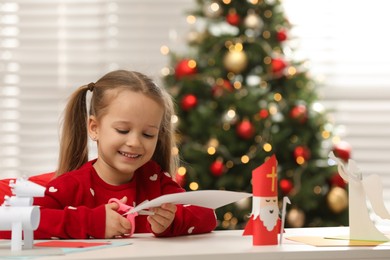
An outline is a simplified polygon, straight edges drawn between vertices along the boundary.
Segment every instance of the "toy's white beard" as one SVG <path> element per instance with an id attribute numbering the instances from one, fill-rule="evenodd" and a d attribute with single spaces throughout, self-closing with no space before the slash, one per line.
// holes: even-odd
<path id="1" fill-rule="evenodd" d="M 260 217 L 260 219 L 263 223 L 269 232 L 270 231 L 276 226 L 278 219 L 279 210 L 277 205 L 273 205 L 267 206 L 261 208 L 260 205 L 261 197 L 252 197 L 252 211 L 251 215 L 253 216 L 253 220 L 254 220 L 258 217 Z"/>
<path id="2" fill-rule="evenodd" d="M 260 218 L 263 222 L 264 225 L 267 229 L 269 231 L 273 230 L 277 223 L 278 219 L 278 208 L 275 204 L 274 206 L 267 206 L 260 209 Z"/>

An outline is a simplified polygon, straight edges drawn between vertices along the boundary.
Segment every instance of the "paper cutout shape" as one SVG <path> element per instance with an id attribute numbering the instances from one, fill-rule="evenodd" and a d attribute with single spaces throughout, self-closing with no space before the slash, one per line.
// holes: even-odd
<path id="1" fill-rule="evenodd" d="M 240 200 L 252 196 L 252 194 L 243 192 L 239 192 L 220 190 L 201 190 L 197 191 L 190 191 L 186 192 L 169 194 L 161 196 L 150 201 L 146 201 L 140 204 L 129 211 L 125 214 L 132 214 L 148 208 L 157 207 L 165 203 L 181 204 L 185 204 L 199 206 L 214 209 L 221 207 L 226 205 Z"/>
<path id="2" fill-rule="evenodd" d="M 277 161 L 275 155 L 273 155 L 262 165 L 252 171 L 252 188 L 253 192 L 252 205 L 252 212 L 249 220 L 245 228 L 243 235 L 252 235 L 253 239 L 252 238 L 253 245 L 277 245 L 278 241 L 277 237 L 280 230 L 280 223 L 278 203 L 278 186 L 277 165 Z"/>
<path id="3" fill-rule="evenodd" d="M 350 159 L 346 165 L 331 152 L 328 157 L 338 163 L 338 171 L 341 177 L 348 183 L 349 199 L 349 224 L 350 230 L 349 239 L 351 240 L 376 241 L 385 242 L 390 240 L 385 235 L 376 228 L 369 215 L 366 200 L 367 199 L 371 204 L 375 213 L 376 214 L 384 219 L 390 219 L 390 215 L 385 206 L 383 200 L 383 191 L 379 176 L 377 175 L 371 175 L 366 178 L 363 178 L 361 170 L 357 166 L 356 162 Z"/>
<path id="4" fill-rule="evenodd" d="M 32 206 L 33 202 L 33 197 L 44 197 L 45 188 L 24 178 L 19 178 L 15 180 L 17 181 L 11 180 L 9 185 L 14 196 L 5 196 L 3 205 L 0 208 L 0 230 L 11 230 L 11 251 L 20 251 L 23 249 L 31 249 L 33 246 L 33 231 L 38 228 L 40 217 L 40 211 L 38 206 Z M 22 233 L 23 235 L 23 241 L 22 238 Z"/>

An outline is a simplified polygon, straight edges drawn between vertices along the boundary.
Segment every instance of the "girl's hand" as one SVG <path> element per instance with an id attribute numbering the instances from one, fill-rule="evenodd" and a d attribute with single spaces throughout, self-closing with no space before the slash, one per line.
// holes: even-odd
<path id="1" fill-rule="evenodd" d="M 175 204 L 170 203 L 167 203 L 163 204 L 159 207 L 150 209 L 150 211 L 154 212 L 155 214 L 147 217 L 149 223 L 150 223 L 152 231 L 157 234 L 164 232 L 171 224 L 173 222 L 177 208 Z"/>
<path id="2" fill-rule="evenodd" d="M 125 236 L 130 233 L 130 232 L 132 228 L 131 224 L 126 217 L 120 215 L 117 211 L 119 207 L 120 206 L 116 203 L 110 203 L 105 205 L 106 213 L 106 221 L 105 234 L 105 238 L 113 238 L 119 236 Z M 128 197 L 124 197 L 120 200 L 124 203 L 126 203 Z"/>

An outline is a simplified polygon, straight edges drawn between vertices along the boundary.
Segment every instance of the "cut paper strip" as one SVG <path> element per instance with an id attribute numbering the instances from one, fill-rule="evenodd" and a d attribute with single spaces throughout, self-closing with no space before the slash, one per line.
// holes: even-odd
<path id="1" fill-rule="evenodd" d="M 80 248 L 93 247 L 98 246 L 109 245 L 112 243 L 108 242 L 94 242 L 74 241 L 68 241 L 54 240 L 52 241 L 38 242 L 34 244 L 35 246 L 40 247 L 50 247 L 69 248 Z"/>
<path id="2" fill-rule="evenodd" d="M 164 195 L 150 201 L 144 202 L 130 210 L 128 214 L 137 212 L 141 210 L 159 206 L 165 203 L 182 204 L 186 204 L 204 207 L 214 209 L 221 207 L 226 205 L 240 200 L 252 196 L 251 193 L 228 191 L 220 190 L 201 190 L 197 191 L 191 191 Z"/>

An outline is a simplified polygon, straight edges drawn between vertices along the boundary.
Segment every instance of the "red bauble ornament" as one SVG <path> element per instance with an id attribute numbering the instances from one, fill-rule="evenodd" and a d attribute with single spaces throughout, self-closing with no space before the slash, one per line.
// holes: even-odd
<path id="1" fill-rule="evenodd" d="M 279 185 L 281 190 L 284 195 L 285 195 L 289 194 L 294 187 L 293 188 L 293 183 L 289 180 L 285 179 L 281 179 L 283 180 L 280 180 Z"/>
<path id="2" fill-rule="evenodd" d="M 268 117 L 269 116 L 269 112 L 268 109 L 261 109 L 259 112 L 259 114 L 260 118 L 264 119 Z"/>
<path id="3" fill-rule="evenodd" d="M 280 74 L 285 69 L 287 65 L 285 61 L 283 59 L 277 58 L 273 58 L 271 62 L 272 72 L 276 74 Z"/>
<path id="4" fill-rule="evenodd" d="M 236 128 L 236 132 L 238 135 L 240 137 L 244 139 L 248 139 L 252 138 L 255 132 L 255 129 L 253 125 L 250 121 L 245 119 L 242 122 L 238 124 Z"/>
<path id="5" fill-rule="evenodd" d="M 232 83 L 231 85 L 230 81 L 223 79 L 219 79 L 221 80 L 217 80 L 216 84 L 212 87 L 212 95 L 215 97 L 219 97 L 223 95 L 225 91 L 230 92 L 234 91 L 233 90 Z"/>
<path id="6" fill-rule="evenodd" d="M 184 96 L 182 100 L 181 101 L 181 107 L 184 111 L 188 111 L 196 106 L 198 101 L 196 96 L 192 94 L 187 94 L 189 95 Z"/>
<path id="7" fill-rule="evenodd" d="M 334 173 L 333 175 L 330 179 L 330 184 L 333 186 L 337 186 L 343 188 L 347 187 L 346 186 L 346 183 L 343 178 L 342 178 L 338 172 Z"/>
<path id="8" fill-rule="evenodd" d="M 294 150 L 294 158 L 297 159 L 300 157 L 301 157 L 306 161 L 310 159 L 311 155 L 311 153 L 309 149 L 305 146 L 297 146 Z"/>
<path id="9" fill-rule="evenodd" d="M 210 166 L 210 172 L 215 176 L 220 176 L 224 173 L 225 169 L 225 167 L 222 161 L 221 160 L 217 160 L 213 162 Z"/>
<path id="10" fill-rule="evenodd" d="M 237 14 L 235 10 L 231 11 L 230 10 L 226 17 L 226 21 L 230 24 L 236 26 L 238 26 L 239 25 L 241 20 L 239 15 Z"/>
<path id="11" fill-rule="evenodd" d="M 297 105 L 292 108 L 290 112 L 290 117 L 297 121 L 298 122 L 302 124 L 306 122 L 308 118 L 307 110 L 306 106 L 301 104 L 302 105 Z"/>
<path id="12" fill-rule="evenodd" d="M 281 42 L 285 41 L 287 38 L 287 34 L 285 29 L 281 29 L 278 31 L 277 32 L 276 36 L 278 41 Z"/>
<path id="13" fill-rule="evenodd" d="M 351 157 L 351 146 L 348 142 L 344 141 L 342 141 L 334 145 L 333 151 L 336 157 L 337 157 L 345 161 L 346 163 Z"/>
<path id="14" fill-rule="evenodd" d="M 176 79 L 180 79 L 183 77 L 193 75 L 197 73 L 196 61 L 189 59 L 184 59 L 180 61 L 179 61 L 176 66 L 175 69 L 175 75 Z"/>

